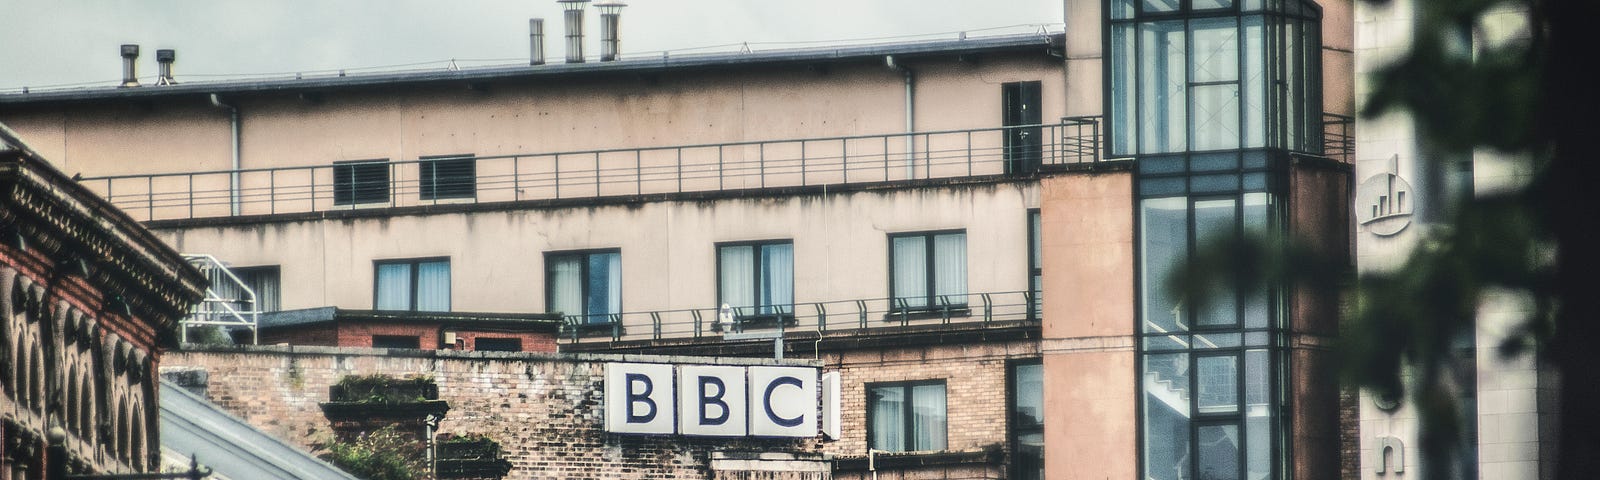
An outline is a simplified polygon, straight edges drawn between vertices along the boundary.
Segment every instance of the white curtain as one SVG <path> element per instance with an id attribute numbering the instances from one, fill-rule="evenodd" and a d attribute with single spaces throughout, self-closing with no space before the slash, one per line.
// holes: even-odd
<path id="1" fill-rule="evenodd" d="M 753 270 L 753 246 L 728 246 L 720 248 L 720 297 L 722 302 L 734 307 L 736 314 L 748 314 L 753 312 L 742 309 L 755 305 Z"/>
<path id="2" fill-rule="evenodd" d="M 942 296 L 947 303 L 954 305 L 967 305 L 967 261 L 965 249 L 965 233 L 949 233 L 934 236 L 934 265 L 935 295 Z"/>
<path id="3" fill-rule="evenodd" d="M 410 264 L 396 264 L 380 264 L 377 268 L 376 290 L 377 296 L 374 308 L 378 310 L 410 310 L 411 277 Z"/>
<path id="4" fill-rule="evenodd" d="M 926 238 L 922 236 L 894 237 L 892 245 L 893 277 L 894 286 L 892 296 L 904 300 L 906 305 L 913 308 L 927 306 Z M 898 301 L 893 307 L 899 307 Z"/>
<path id="5" fill-rule="evenodd" d="M 549 257 L 548 276 L 550 297 L 547 301 L 548 311 L 553 313 L 560 312 L 570 317 L 583 315 L 582 278 L 582 257 L 575 255 Z"/>
<path id="6" fill-rule="evenodd" d="M 622 313 L 621 302 L 621 283 L 622 277 L 620 259 L 620 254 L 616 253 L 600 254 L 606 258 L 607 270 L 606 295 L 607 300 L 604 304 L 608 307 L 605 313 L 611 314 Z"/>
<path id="7" fill-rule="evenodd" d="M 920 385 L 911 387 L 914 428 L 915 437 L 912 446 L 912 450 L 942 450 L 946 448 L 946 398 L 945 385 L 940 384 Z"/>
<path id="8" fill-rule="evenodd" d="M 450 267 L 449 261 L 435 261 L 418 263 L 416 310 L 421 311 L 445 312 L 450 311 L 451 288 Z"/>
<path id="9" fill-rule="evenodd" d="M 906 451 L 905 413 L 904 390 L 900 385 L 891 387 L 879 387 L 871 389 L 871 448 L 888 451 Z"/>
<path id="10" fill-rule="evenodd" d="M 793 261 L 792 244 L 776 244 L 762 246 L 762 272 L 761 303 L 772 308 L 764 309 L 762 313 L 792 313 L 793 293 Z"/>

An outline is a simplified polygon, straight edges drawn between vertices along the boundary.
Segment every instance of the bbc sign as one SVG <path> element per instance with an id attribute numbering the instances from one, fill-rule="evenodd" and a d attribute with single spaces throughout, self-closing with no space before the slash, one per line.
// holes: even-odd
<path id="1" fill-rule="evenodd" d="M 618 363 L 608 363 L 605 376 L 605 427 L 607 432 L 633 434 L 671 434 L 724 437 L 758 436 L 763 437 L 813 437 L 819 432 L 819 369 L 806 367 L 753 367 Z M 821 379 L 824 401 L 820 407 L 822 430 L 837 439 L 837 393 L 838 375 L 830 372 Z"/>

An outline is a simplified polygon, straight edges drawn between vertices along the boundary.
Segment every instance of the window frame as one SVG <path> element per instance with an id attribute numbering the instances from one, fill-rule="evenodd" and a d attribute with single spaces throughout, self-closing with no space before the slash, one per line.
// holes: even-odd
<path id="1" fill-rule="evenodd" d="M 760 305 L 760 281 L 764 266 L 759 257 L 760 247 L 775 245 L 790 245 L 791 258 L 790 271 L 791 279 L 789 297 L 794 300 L 794 284 L 793 239 L 772 239 L 766 240 L 719 242 L 714 245 L 716 287 L 715 291 L 717 308 L 726 302 L 723 296 L 723 277 L 722 248 L 752 247 L 755 258 L 753 266 L 752 298 L 757 299 L 758 304 L 751 307 L 733 306 L 736 321 L 766 319 L 780 319 L 787 321 L 794 319 L 794 303 L 783 305 Z M 763 307 L 776 307 L 778 313 L 760 313 Z M 740 314 L 739 308 L 753 308 L 754 312 L 747 314 Z"/>
<path id="2" fill-rule="evenodd" d="M 393 201 L 393 187 L 394 174 L 392 167 L 393 163 L 387 158 L 335 161 L 332 166 L 333 205 L 338 206 L 348 206 L 352 207 L 364 205 L 389 204 Z M 368 198 L 363 195 L 364 190 L 359 187 L 362 183 L 359 174 L 363 167 L 381 167 L 382 175 L 382 194 L 379 200 L 375 194 Z M 346 171 L 350 179 L 346 182 L 340 182 L 340 171 Z"/>
<path id="3" fill-rule="evenodd" d="M 874 443 L 874 430 L 875 410 L 872 395 L 875 388 L 897 388 L 901 390 L 905 405 L 901 426 L 906 436 L 903 441 L 907 448 L 897 452 L 930 451 L 941 451 L 949 449 L 950 391 L 947 378 L 918 380 L 878 382 L 869 382 L 864 384 L 865 405 L 866 439 L 869 449 L 880 449 Z M 916 386 L 938 385 L 944 388 L 945 402 L 943 410 L 945 425 L 944 445 L 926 450 L 915 449 L 911 444 L 917 433 L 915 418 L 913 391 Z"/>
<path id="4" fill-rule="evenodd" d="M 372 304 L 374 310 L 379 310 L 378 305 L 380 288 L 378 284 L 380 277 L 378 273 L 381 265 L 408 265 L 410 286 L 408 294 L 408 308 L 404 310 L 387 310 L 391 311 L 400 311 L 417 312 L 418 291 L 420 287 L 419 280 L 420 264 L 429 263 L 443 262 L 450 268 L 451 260 L 450 256 L 438 256 L 434 257 L 425 257 L 373 260 L 373 275 Z M 450 298 L 446 299 L 450 304 L 444 312 L 453 311 L 454 306 L 453 295 L 455 290 L 451 287 Z M 451 281 L 452 285 L 454 278 L 452 275 Z"/>
<path id="5" fill-rule="evenodd" d="M 233 266 L 227 267 L 239 280 L 251 288 L 256 297 L 256 304 L 251 306 L 251 310 L 263 313 L 281 311 L 282 297 L 282 266 L 278 264 L 270 264 L 268 265 L 242 266 Z M 274 299 L 277 303 L 272 310 L 264 309 L 262 305 L 262 295 L 259 288 L 249 284 L 245 275 L 259 275 L 266 272 L 272 272 L 276 283 L 277 295 Z"/>
<path id="6" fill-rule="evenodd" d="M 1008 360 L 1006 365 L 1007 433 L 1007 440 L 1011 461 L 1008 465 L 1008 478 L 1021 478 L 1021 472 L 1017 460 L 1022 435 L 1038 433 L 1042 435 L 1045 427 L 1043 418 L 1037 426 L 1026 426 L 1020 425 L 1018 408 L 1017 373 L 1018 367 L 1033 366 L 1040 366 L 1041 396 L 1045 390 L 1041 387 L 1045 376 L 1041 357 Z M 1042 461 L 1043 454 L 1047 454 L 1049 450 L 1045 450 L 1040 457 Z M 1040 403 L 1041 407 L 1045 405 L 1042 397 Z"/>
<path id="7" fill-rule="evenodd" d="M 580 290 L 583 301 L 584 312 L 576 315 L 566 312 L 561 312 L 565 318 L 583 317 L 586 321 L 576 323 L 580 327 L 584 325 L 612 325 L 621 323 L 620 317 L 623 303 L 623 290 L 621 286 L 622 278 L 618 279 L 619 285 L 617 296 L 618 311 L 607 314 L 616 316 L 615 320 L 608 318 L 602 322 L 593 322 L 587 321 L 593 315 L 587 311 L 589 302 L 589 287 L 590 279 L 589 256 L 599 254 L 617 254 L 620 269 L 621 263 L 621 247 L 606 248 L 548 251 L 543 253 L 545 280 L 544 290 L 545 300 L 545 311 L 554 312 L 553 299 L 554 281 L 551 268 L 553 257 L 559 257 L 571 255 L 583 255 L 583 260 L 580 264 Z"/>
<path id="8" fill-rule="evenodd" d="M 477 157 L 472 154 L 454 154 L 450 155 L 436 155 L 420 157 L 418 163 L 418 190 L 419 200 L 430 201 L 461 199 L 475 199 L 477 191 Z M 441 185 L 439 173 L 441 164 L 452 163 L 457 162 L 466 165 L 466 177 L 452 180 L 462 180 L 461 184 L 446 184 L 446 191 L 460 188 L 464 192 L 448 192 L 441 194 Z"/>
<path id="9" fill-rule="evenodd" d="M 524 352 L 522 339 L 517 337 L 480 337 L 473 338 L 472 351 L 479 351 L 508 352 Z M 485 349 L 480 343 L 486 340 L 490 342 L 492 347 L 494 343 L 505 342 L 504 345 L 514 345 L 516 349 L 494 348 Z"/>
<path id="10" fill-rule="evenodd" d="M 888 310 L 890 314 L 938 312 L 947 310 L 958 311 L 967 311 L 969 303 L 951 303 L 947 305 L 938 305 L 937 301 L 940 295 L 936 293 L 937 280 L 935 254 L 935 240 L 938 236 L 952 234 L 961 234 L 964 238 L 962 245 L 964 255 L 967 248 L 965 236 L 967 232 L 965 228 L 891 233 L 887 235 L 888 297 L 889 301 Z M 900 297 L 896 295 L 895 242 L 897 238 L 910 238 L 923 236 L 924 240 L 925 304 L 921 306 L 899 306 Z M 967 297 L 971 295 L 970 286 L 958 296 Z M 966 256 L 968 263 L 970 268 L 970 256 Z"/>
<path id="11" fill-rule="evenodd" d="M 412 335 L 371 335 L 371 340 L 372 348 L 403 349 L 422 349 L 422 340 L 420 336 Z M 400 339 L 405 339 L 416 340 L 417 347 L 411 347 L 407 346 L 403 347 L 383 346 L 379 346 L 380 338 L 384 342 L 394 342 Z"/>
<path id="12" fill-rule="evenodd" d="M 1029 293 L 1027 319 L 1042 319 L 1042 257 L 1043 253 L 1042 242 L 1042 210 L 1038 208 L 1027 209 L 1027 231 L 1029 274 L 1026 285 Z M 1035 287 L 1035 279 L 1039 280 Z"/>

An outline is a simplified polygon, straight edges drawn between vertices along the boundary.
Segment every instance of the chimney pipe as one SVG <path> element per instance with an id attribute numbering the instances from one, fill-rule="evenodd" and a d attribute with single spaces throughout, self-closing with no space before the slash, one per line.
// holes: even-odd
<path id="1" fill-rule="evenodd" d="M 136 74 L 136 60 L 139 55 L 139 45 L 135 44 L 123 44 L 121 47 L 121 56 L 123 60 L 123 79 L 120 87 L 124 88 L 129 87 L 135 87 L 139 86 L 138 80 Z"/>
<path id="2" fill-rule="evenodd" d="M 601 12 L 601 62 L 618 60 L 620 56 L 619 21 L 620 10 L 627 5 L 619 1 L 610 1 L 596 4 L 597 9 Z"/>
<path id="3" fill-rule="evenodd" d="M 159 49 L 156 53 L 156 57 L 158 64 L 158 74 L 157 85 L 172 85 L 176 84 L 174 79 L 172 70 L 175 59 L 175 50 L 169 49 Z"/>
<path id="4" fill-rule="evenodd" d="M 584 63 L 583 46 L 583 25 L 584 9 L 589 0 L 557 0 L 562 5 L 564 10 L 566 29 L 566 63 Z"/>
<path id="5" fill-rule="evenodd" d="M 529 20 L 530 42 L 530 65 L 541 65 L 545 63 L 543 20 L 542 18 L 532 18 Z"/>

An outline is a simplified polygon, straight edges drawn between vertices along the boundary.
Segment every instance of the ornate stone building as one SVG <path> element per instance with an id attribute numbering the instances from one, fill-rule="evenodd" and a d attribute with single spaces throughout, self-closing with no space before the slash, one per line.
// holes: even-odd
<path id="1" fill-rule="evenodd" d="M 50 467 L 64 468 L 64 473 L 125 473 L 153 471 L 159 464 L 156 372 L 162 347 L 173 343 L 177 320 L 201 297 L 205 280 L 175 252 L 126 215 L 50 165 L 0 125 L 0 385 L 0 480 L 44 479 Z M 47 447 L 52 440 L 62 442 L 64 459 Z"/>

